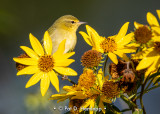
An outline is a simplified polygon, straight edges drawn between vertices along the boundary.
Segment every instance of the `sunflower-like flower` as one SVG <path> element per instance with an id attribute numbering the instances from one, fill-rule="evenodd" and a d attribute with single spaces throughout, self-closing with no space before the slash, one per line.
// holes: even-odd
<path id="1" fill-rule="evenodd" d="M 103 94 L 102 90 L 105 80 L 109 77 L 105 77 L 105 79 L 103 79 L 103 73 L 101 69 L 100 69 L 97 75 L 97 76 L 96 80 L 90 79 L 90 81 L 92 80 L 94 81 L 94 85 L 92 84 L 91 83 L 90 88 L 86 88 L 82 87 L 84 86 L 84 84 L 69 86 L 64 86 L 63 89 L 68 93 L 59 94 L 55 94 L 50 97 L 51 100 L 59 100 L 56 102 L 59 102 L 65 100 L 69 98 L 71 103 L 72 100 L 79 100 L 84 102 L 79 106 L 78 104 L 79 113 L 81 112 L 88 107 L 90 108 L 89 113 L 92 114 L 93 114 L 94 110 L 93 108 L 96 106 L 96 100 L 100 95 L 100 99 L 99 104 L 97 104 L 99 108 L 101 108 L 103 113 L 105 113 L 105 108 L 103 102 L 110 103 L 112 103 L 112 99 L 104 95 L 106 94 Z M 86 75 L 88 72 L 90 76 L 91 74 L 91 78 L 95 77 L 92 75 L 93 73 L 89 68 L 88 71 L 86 71 L 82 74 L 88 76 Z M 117 86 L 116 85 L 114 92 L 116 92 L 117 88 L 116 88 Z M 81 83 L 83 82 L 79 81 L 79 83 Z M 81 78 L 84 78 L 83 75 Z M 120 95 L 118 94 L 115 95 Z M 83 79 L 79 79 L 81 80 Z M 86 83 L 88 83 L 87 81 Z M 118 92 L 119 92 L 118 90 L 117 94 Z M 113 97 L 115 97 L 114 95 Z M 86 87 L 86 84 L 85 86 Z"/>
<path id="2" fill-rule="evenodd" d="M 109 58 L 116 64 L 118 63 L 118 60 L 116 55 L 117 55 L 127 61 L 128 61 L 128 58 L 125 53 L 128 53 L 135 52 L 136 48 L 135 49 L 132 44 L 132 47 L 130 47 L 126 44 L 130 43 L 133 38 L 132 38 L 134 34 L 132 33 L 130 33 L 126 35 L 128 28 L 129 22 L 126 22 L 121 28 L 118 34 L 113 36 L 110 36 L 107 38 L 100 36 L 99 35 L 95 30 L 88 25 L 86 25 L 86 28 L 88 35 L 84 32 L 80 31 L 79 33 L 83 36 L 84 40 L 91 46 L 92 46 L 92 50 L 96 50 L 102 53 L 108 53 Z"/>
<path id="3" fill-rule="evenodd" d="M 30 48 L 25 46 L 21 46 L 20 48 L 23 49 L 30 58 L 13 58 L 14 61 L 21 64 L 26 65 L 28 66 L 25 68 L 19 71 L 18 71 L 17 75 L 32 74 L 34 74 L 29 80 L 26 85 L 25 87 L 27 88 L 35 84 L 41 80 L 40 87 L 42 96 L 44 96 L 50 85 L 50 81 L 52 84 L 59 93 L 59 81 L 56 73 L 55 72 L 55 71 L 59 73 L 59 74 L 66 75 L 74 76 L 78 74 L 72 69 L 68 67 L 70 64 L 74 62 L 74 60 L 72 59 L 67 59 L 76 53 L 73 52 L 64 54 L 66 40 L 63 40 L 60 44 L 58 49 L 53 55 L 52 52 L 52 41 L 49 35 L 48 31 L 46 31 L 44 35 L 44 50 L 43 48 L 39 41 L 31 34 L 29 36 L 30 42 L 33 49 Z"/>
<path id="4" fill-rule="evenodd" d="M 152 33 L 153 31 L 152 36 L 153 36 L 151 41 L 149 47 L 144 49 L 133 56 L 133 59 L 141 59 L 141 60 L 136 68 L 136 70 L 139 70 L 146 69 L 145 76 L 146 77 L 155 72 L 158 70 L 160 62 L 160 27 L 158 22 L 155 16 L 149 12 L 147 14 L 147 20 L 149 24 L 151 27 Z M 160 18 L 160 10 L 157 10 L 157 13 Z M 140 23 L 138 26 L 142 26 Z"/>

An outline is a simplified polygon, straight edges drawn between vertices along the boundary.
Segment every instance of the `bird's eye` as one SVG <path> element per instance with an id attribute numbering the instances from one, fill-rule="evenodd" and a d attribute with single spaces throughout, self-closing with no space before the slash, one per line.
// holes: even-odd
<path id="1" fill-rule="evenodd" d="M 71 21 L 72 24 L 76 23 L 74 22 L 76 21 Z"/>

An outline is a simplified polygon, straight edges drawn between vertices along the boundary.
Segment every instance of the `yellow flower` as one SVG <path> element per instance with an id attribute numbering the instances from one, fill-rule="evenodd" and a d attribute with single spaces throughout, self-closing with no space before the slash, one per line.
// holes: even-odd
<path id="1" fill-rule="evenodd" d="M 25 65 L 29 65 L 28 66 L 18 72 L 17 75 L 32 74 L 34 74 L 29 80 L 26 85 L 25 87 L 27 88 L 35 84 L 41 80 L 40 87 L 42 96 L 44 96 L 49 87 L 51 81 L 52 84 L 56 89 L 59 93 L 59 81 L 56 73 L 55 72 L 55 71 L 63 75 L 69 75 L 74 76 L 78 74 L 72 69 L 68 67 L 74 60 L 72 59 L 67 59 L 71 56 L 75 54 L 74 52 L 64 54 L 66 40 L 63 40 L 60 44 L 58 50 L 52 55 L 51 56 L 52 48 L 52 41 L 49 35 L 48 31 L 46 31 L 44 35 L 44 50 L 43 48 L 39 41 L 31 34 L 29 36 L 31 45 L 33 49 L 33 51 L 31 48 L 24 46 L 19 47 L 22 49 L 23 49 L 30 58 L 13 58 L 14 61 L 21 64 Z"/>
<path id="2" fill-rule="evenodd" d="M 157 40 L 159 39 L 155 40 L 157 41 L 153 41 L 153 46 L 149 48 L 144 50 L 143 53 L 145 54 L 142 54 L 142 52 L 137 53 L 134 58 L 138 59 L 142 59 L 139 63 L 137 67 L 136 66 L 136 70 L 140 70 L 148 68 L 147 69 L 147 71 L 145 73 L 145 77 L 146 77 L 150 74 L 157 71 L 160 65 L 160 37 L 158 42 Z"/>
<path id="3" fill-rule="evenodd" d="M 128 43 L 130 43 L 134 34 L 132 33 L 130 33 L 126 35 L 128 28 L 129 22 L 126 22 L 121 28 L 118 34 L 113 36 L 109 36 L 107 39 L 104 37 L 99 36 L 99 34 L 92 28 L 88 25 L 86 25 L 86 28 L 88 35 L 84 32 L 80 31 L 79 33 L 83 36 L 84 40 L 91 46 L 92 46 L 92 50 L 96 50 L 102 53 L 108 53 L 109 58 L 116 64 L 118 63 L 118 60 L 116 55 L 117 55 L 127 61 L 128 61 L 128 58 L 125 53 L 128 53 L 135 52 L 136 48 L 132 47 L 130 47 L 129 48 Z"/>
<path id="4" fill-rule="evenodd" d="M 136 22 L 134 22 L 134 25 L 136 29 L 134 32 L 134 37 L 136 41 L 136 43 L 139 47 L 141 45 L 145 45 L 149 44 L 149 43 L 152 39 L 154 36 L 154 35 L 151 29 L 146 25 L 141 24 Z"/>

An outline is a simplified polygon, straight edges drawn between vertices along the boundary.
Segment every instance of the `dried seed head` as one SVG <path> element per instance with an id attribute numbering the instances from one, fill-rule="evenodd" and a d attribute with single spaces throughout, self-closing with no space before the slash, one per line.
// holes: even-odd
<path id="1" fill-rule="evenodd" d="M 95 50 L 90 50 L 86 52 L 85 52 L 81 58 L 82 65 L 88 68 L 92 68 L 99 65 L 100 61 L 101 61 L 102 57 L 101 53 Z"/>
<path id="2" fill-rule="evenodd" d="M 118 97 L 120 94 L 120 89 L 118 85 L 118 83 L 111 81 L 106 80 L 103 85 L 102 90 L 103 94 L 108 98 L 112 99 Z"/>
<path id="3" fill-rule="evenodd" d="M 138 27 L 140 28 L 136 29 L 134 33 L 136 41 L 139 43 L 144 44 L 148 42 L 150 40 L 151 40 L 152 35 L 152 31 L 146 26 L 141 26 L 143 27 Z"/>
<path id="4" fill-rule="evenodd" d="M 29 65 L 24 65 L 16 62 L 16 67 L 17 71 L 19 71 L 23 69 Z M 25 53 L 23 55 L 22 53 L 19 57 L 18 55 L 18 58 L 31 58 Z"/>

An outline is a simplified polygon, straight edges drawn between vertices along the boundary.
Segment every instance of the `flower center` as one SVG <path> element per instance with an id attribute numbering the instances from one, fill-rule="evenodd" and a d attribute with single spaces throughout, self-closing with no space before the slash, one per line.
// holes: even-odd
<path id="1" fill-rule="evenodd" d="M 38 63 L 38 67 L 39 67 L 41 71 L 46 72 L 48 72 L 52 70 L 54 66 L 54 60 L 52 56 L 50 55 L 43 55 L 45 56 L 41 56 L 38 62 L 40 63 Z"/>
<path id="2" fill-rule="evenodd" d="M 117 49 L 117 45 L 113 39 L 109 38 L 106 39 L 106 37 L 101 43 L 100 45 L 101 47 L 104 51 L 105 52 L 112 52 L 116 50 Z"/>
<path id="3" fill-rule="evenodd" d="M 141 26 L 143 27 L 138 27 L 140 28 L 136 29 L 134 33 L 136 41 L 139 43 L 144 44 L 146 43 L 151 39 L 152 35 L 152 31 L 146 26 Z"/>
<path id="4" fill-rule="evenodd" d="M 156 50 L 156 51 L 160 52 L 160 42 L 156 42 L 155 41 L 154 46 Z"/>

